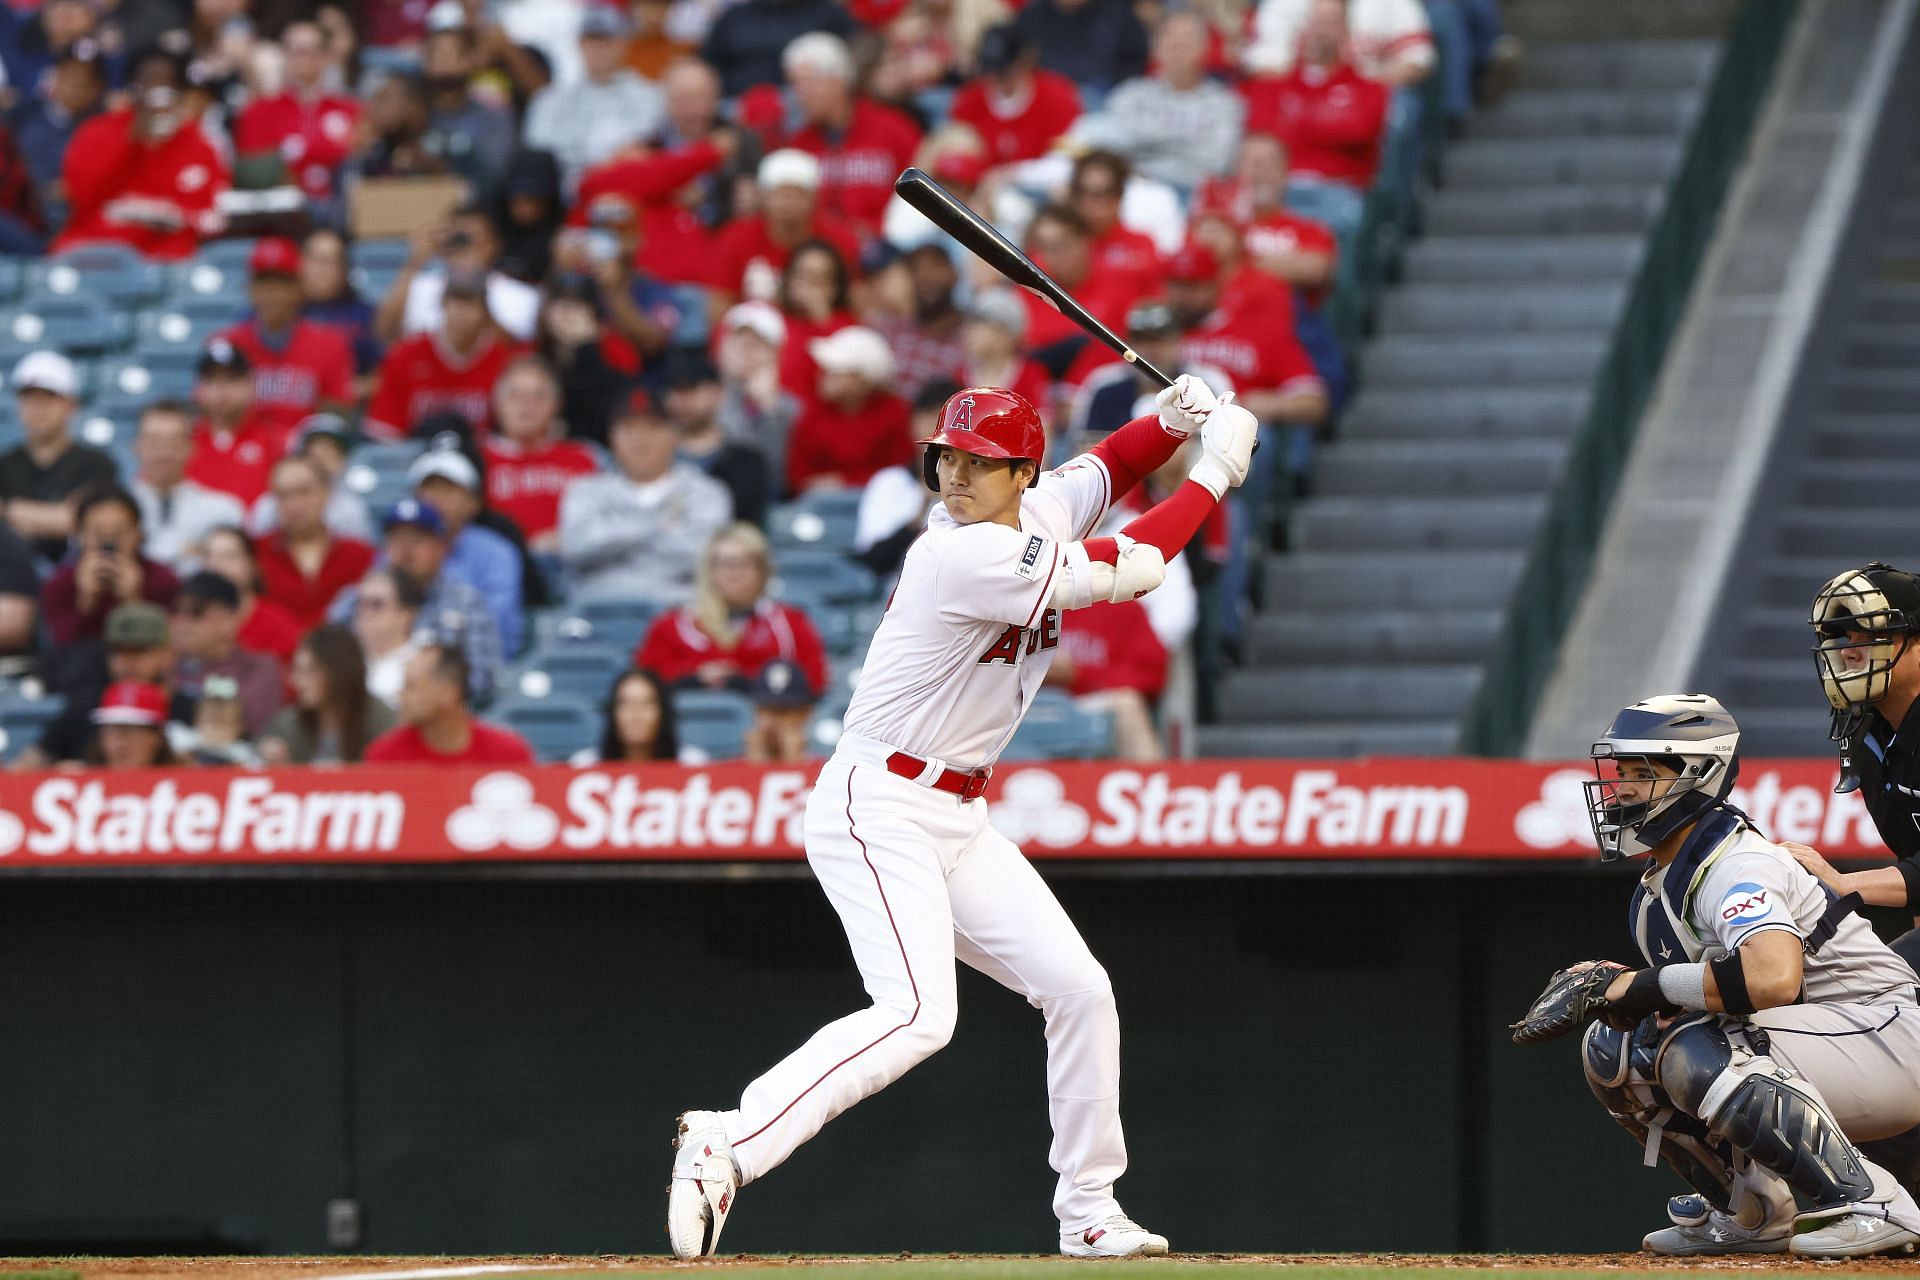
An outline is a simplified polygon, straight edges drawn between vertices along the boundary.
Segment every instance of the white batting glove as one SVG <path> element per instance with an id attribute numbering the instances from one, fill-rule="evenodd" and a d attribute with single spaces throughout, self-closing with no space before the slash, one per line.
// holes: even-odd
<path id="1" fill-rule="evenodd" d="M 1122 533 L 1115 536 L 1118 549 L 1112 585 L 1108 597 L 1110 602 L 1119 603 L 1137 599 L 1160 586 L 1165 579 L 1166 567 L 1162 551 L 1153 544 L 1139 542 Z"/>
<path id="2" fill-rule="evenodd" d="M 1184 439 L 1201 430 L 1207 416 L 1217 405 L 1216 397 L 1203 381 L 1189 374 L 1182 374 L 1156 395 L 1159 419 L 1167 431 Z"/>
<path id="3" fill-rule="evenodd" d="M 1208 415 L 1200 433 L 1203 455 L 1192 467 L 1189 477 L 1209 490 L 1217 500 L 1223 498 L 1227 490 L 1241 485 L 1247 477 L 1257 437 L 1258 421 L 1251 412 L 1229 400 L 1221 403 Z"/>

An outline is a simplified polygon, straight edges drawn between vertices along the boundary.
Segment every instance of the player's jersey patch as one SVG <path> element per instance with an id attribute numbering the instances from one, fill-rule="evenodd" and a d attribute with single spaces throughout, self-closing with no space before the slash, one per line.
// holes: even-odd
<path id="1" fill-rule="evenodd" d="M 1735 885 L 1723 896 L 1719 908 L 1721 921 L 1733 925 L 1743 925 L 1756 923 L 1766 919 L 1774 913 L 1774 891 L 1752 881 L 1744 881 Z"/>
<path id="2" fill-rule="evenodd" d="M 1038 564 L 1044 544 L 1044 539 L 1038 535 L 1030 537 L 1018 563 L 1015 567 L 1015 574 L 1030 581 L 1036 578 L 1038 571 Z"/>

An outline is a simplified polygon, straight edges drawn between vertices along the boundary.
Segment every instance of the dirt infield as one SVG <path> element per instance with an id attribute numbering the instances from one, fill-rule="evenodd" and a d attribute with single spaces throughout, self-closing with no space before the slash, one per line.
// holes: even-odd
<path id="1" fill-rule="evenodd" d="M 904 1254 L 890 1257 L 774 1256 L 741 1255 L 685 1264 L 658 1256 L 370 1257 L 188 1257 L 0 1259 L 0 1280 L 158 1280 L 170 1276 L 201 1280 L 457 1280 L 534 1275 L 553 1280 L 569 1275 L 610 1277 L 704 1270 L 772 1274 L 784 1271 L 828 1272 L 837 1276 L 937 1276 L 960 1280 L 1022 1280 L 1031 1274 L 1082 1265 L 1072 1260 L 1048 1256 Z M 1781 1257 L 1693 1259 L 1664 1259 L 1636 1253 L 1584 1255 L 1276 1255 L 1190 1254 L 1121 1264 L 1140 1280 L 1142 1270 L 1159 1278 L 1210 1270 L 1267 1269 L 1292 1273 L 1288 1280 L 1365 1280 L 1371 1272 L 1491 1270 L 1523 1277 L 1588 1277 L 1612 1272 L 1690 1270 L 1815 1271 L 1828 1276 L 1852 1274 L 1920 1274 L 1920 1257 L 1896 1257 L 1815 1264 Z"/>

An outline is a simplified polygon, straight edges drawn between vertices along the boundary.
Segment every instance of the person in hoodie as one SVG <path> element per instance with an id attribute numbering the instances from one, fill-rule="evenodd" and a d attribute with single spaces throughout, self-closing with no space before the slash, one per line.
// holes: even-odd
<path id="1" fill-rule="evenodd" d="M 553 240 L 566 218 L 559 163 L 549 151 L 522 147 L 509 161 L 495 205 L 493 219 L 501 242 L 496 268 L 515 279 L 536 284 L 545 278 L 551 269 Z"/>

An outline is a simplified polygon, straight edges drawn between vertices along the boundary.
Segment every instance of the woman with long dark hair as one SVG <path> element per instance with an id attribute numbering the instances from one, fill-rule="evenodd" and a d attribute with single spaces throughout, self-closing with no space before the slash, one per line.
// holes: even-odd
<path id="1" fill-rule="evenodd" d="M 704 758 L 687 760 L 679 745 L 677 723 L 670 693 L 658 676 L 643 668 L 633 668 L 618 675 L 607 696 L 604 729 L 597 750 L 586 750 L 573 757 L 574 765 L 683 761 L 687 763 L 704 763 Z"/>
<path id="2" fill-rule="evenodd" d="M 347 627 L 327 623 L 306 634 L 296 650 L 288 675 L 295 695 L 292 704 L 282 709 L 263 733 L 259 751 L 266 762 L 275 764 L 358 763 L 368 743 L 394 725 L 393 711 L 368 693 L 365 659 L 358 640 Z"/>

